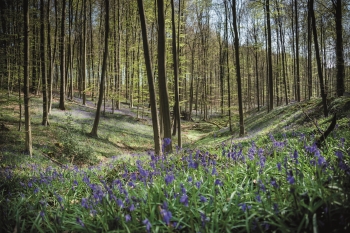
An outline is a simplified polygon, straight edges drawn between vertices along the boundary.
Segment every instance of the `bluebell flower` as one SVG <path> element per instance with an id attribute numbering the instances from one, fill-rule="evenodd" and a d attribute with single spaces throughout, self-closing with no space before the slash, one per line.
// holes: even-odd
<path id="1" fill-rule="evenodd" d="M 40 215 L 42 218 L 43 220 L 45 216 L 45 213 L 46 212 L 42 211 L 41 210 Z"/>
<path id="2" fill-rule="evenodd" d="M 279 171 L 281 171 L 281 163 L 277 163 L 278 172 Z"/>
<path id="3" fill-rule="evenodd" d="M 207 198 L 203 197 L 205 196 L 200 195 L 200 202 L 204 202 L 203 203 L 207 201 Z"/>
<path id="4" fill-rule="evenodd" d="M 278 188 L 279 187 L 275 179 L 273 178 L 271 178 L 271 182 L 270 183 L 274 188 Z"/>
<path id="5" fill-rule="evenodd" d="M 215 166 L 213 166 L 212 173 L 211 174 L 213 175 L 217 175 L 217 172 Z"/>
<path id="6" fill-rule="evenodd" d="M 130 209 L 129 207 L 130 212 L 134 211 L 135 209 L 135 208 L 134 204 L 131 204 Z"/>
<path id="7" fill-rule="evenodd" d="M 183 194 L 180 199 L 180 203 L 181 203 L 187 207 L 188 207 L 188 196 L 185 194 Z"/>
<path id="8" fill-rule="evenodd" d="M 210 221 L 210 220 L 205 214 L 205 213 L 200 212 L 202 226 L 204 229 L 206 222 Z"/>
<path id="9" fill-rule="evenodd" d="M 246 203 L 241 203 L 237 205 L 240 206 L 243 212 L 246 212 L 247 209 L 251 209 L 251 206 L 247 206 Z"/>
<path id="10" fill-rule="evenodd" d="M 343 153 L 339 150 L 338 149 L 335 153 L 335 154 L 341 161 L 343 158 Z"/>
<path id="11" fill-rule="evenodd" d="M 199 189 L 201 185 L 201 182 L 199 181 L 198 180 L 195 184 L 195 186 Z"/>
<path id="12" fill-rule="evenodd" d="M 147 232 L 150 232 L 150 230 L 152 226 L 148 219 L 146 218 L 147 219 L 143 220 L 143 223 L 146 227 Z"/>
<path id="13" fill-rule="evenodd" d="M 82 198 L 81 204 L 83 208 L 89 209 L 87 208 L 89 208 L 88 201 L 86 198 Z"/>
<path id="14" fill-rule="evenodd" d="M 261 202 L 261 198 L 259 194 L 256 196 L 257 203 L 258 201 L 260 203 Z"/>
<path id="15" fill-rule="evenodd" d="M 293 158 L 294 158 L 296 164 L 300 163 L 298 161 L 298 153 L 296 149 L 293 154 Z"/>
<path id="16" fill-rule="evenodd" d="M 169 184 L 173 181 L 174 181 L 175 177 L 173 176 L 175 175 L 170 174 L 166 175 L 167 176 L 164 178 L 167 186 Z"/>
<path id="17" fill-rule="evenodd" d="M 222 186 L 223 184 L 221 180 L 220 179 L 216 179 L 215 181 L 215 185 Z"/>
<path id="18" fill-rule="evenodd" d="M 120 199 L 117 200 L 117 204 L 120 208 L 124 208 L 124 205 L 122 200 Z"/>
<path id="19" fill-rule="evenodd" d="M 187 180 L 188 182 L 192 182 L 193 180 L 191 176 L 189 176 Z"/>
<path id="20" fill-rule="evenodd" d="M 34 189 L 34 194 L 38 193 L 40 189 L 37 187 Z"/>
<path id="21" fill-rule="evenodd" d="M 171 141 L 171 139 L 170 138 L 164 138 L 163 142 L 165 143 L 163 144 L 165 148 L 166 147 L 169 145 L 170 145 Z"/>
<path id="22" fill-rule="evenodd" d="M 131 220 L 131 216 L 128 214 L 126 214 L 125 217 L 125 221 L 128 222 Z"/>
<path id="23" fill-rule="evenodd" d="M 186 190 L 183 184 L 181 182 L 180 186 L 182 194 L 185 194 L 186 192 Z"/>
<path id="24" fill-rule="evenodd" d="M 172 217 L 172 214 L 169 210 L 163 209 L 161 211 L 162 218 L 163 216 L 163 220 L 168 226 L 170 223 L 170 221 Z"/>
<path id="25" fill-rule="evenodd" d="M 288 183 L 293 185 L 295 182 L 295 177 L 294 179 L 293 175 L 291 170 L 287 175 L 287 179 Z"/>
<path id="26" fill-rule="evenodd" d="M 78 217 L 76 217 L 76 222 L 82 226 L 83 228 L 84 226 L 84 224 L 82 220 Z"/>

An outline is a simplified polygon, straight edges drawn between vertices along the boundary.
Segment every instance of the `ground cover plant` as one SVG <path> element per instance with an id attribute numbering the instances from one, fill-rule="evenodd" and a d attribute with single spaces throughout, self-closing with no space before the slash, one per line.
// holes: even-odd
<path id="1" fill-rule="evenodd" d="M 210 133 L 206 126 L 218 127 L 207 122 L 183 122 L 188 142 L 184 148 L 176 148 L 174 153 L 156 157 L 148 147 L 151 142 L 151 129 L 149 125 L 132 117 L 117 113 L 104 115 L 100 138 L 89 138 L 86 134 L 91 126 L 90 116 L 94 110 L 71 102 L 66 112 L 53 109 L 49 128 L 40 127 L 41 114 L 34 114 L 39 110 L 33 107 L 33 128 L 35 148 L 33 157 L 22 154 L 23 134 L 15 130 L 17 113 L 12 108 L 17 101 L 10 99 L 11 103 L 2 108 L 1 120 L 10 131 L 1 133 L 0 150 L 0 232 L 220 232 L 349 232 L 350 154 L 350 121 L 346 98 L 337 99 L 331 103 L 330 111 L 338 113 L 337 125 L 320 148 L 314 143 L 320 135 L 318 130 L 325 131 L 333 116 L 326 118 L 318 117 L 319 99 L 278 108 L 269 113 L 252 113 L 247 119 L 248 136 L 241 138 L 228 135 L 224 127 Z M 227 119 L 213 118 L 209 120 L 223 126 Z M 34 106 L 41 105 L 33 98 Z M 163 144 L 170 143 L 168 138 Z M 284 118 L 280 122 L 278 116 Z"/>
<path id="2" fill-rule="evenodd" d="M 327 145 L 320 150 L 314 145 L 314 136 L 296 132 L 288 132 L 277 139 L 271 134 L 243 145 L 235 142 L 221 145 L 221 154 L 213 155 L 205 152 L 180 150 L 175 154 L 156 157 L 152 153 L 128 158 L 115 157 L 108 162 L 84 169 L 73 166 L 54 167 L 50 166 L 44 167 L 37 163 L 35 158 L 20 166 L 5 167 L 2 172 L 1 216 L 3 229 L 7 232 L 62 232 L 66 231 L 83 232 L 221 232 L 346 232 L 349 228 L 350 161 L 348 151 L 349 143 L 336 129 L 327 141 Z"/>

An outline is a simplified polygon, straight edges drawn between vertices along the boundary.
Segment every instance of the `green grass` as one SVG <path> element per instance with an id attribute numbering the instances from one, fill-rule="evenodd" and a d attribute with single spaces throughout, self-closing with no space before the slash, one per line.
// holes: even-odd
<path id="1" fill-rule="evenodd" d="M 186 145 L 194 144 L 189 148 L 158 157 L 144 152 L 152 146 L 151 127 L 128 116 L 109 114 L 102 118 L 98 138 L 89 138 L 86 134 L 90 131 L 94 110 L 71 103 L 65 113 L 54 108 L 51 117 L 51 125 L 48 129 L 40 126 L 40 100 L 33 99 L 33 110 L 37 106 L 38 114 L 33 114 L 33 132 L 36 145 L 32 159 L 20 152 L 23 144 L 22 132 L 15 131 L 16 113 L 11 110 L 15 99 L 1 103 L 1 120 L 11 131 L 1 138 L 7 141 L 1 144 L 0 193 L 0 231 L 9 232 L 202 232 L 349 232 L 350 220 L 350 136 L 349 99 L 341 98 L 332 105 L 331 111 L 339 111 L 338 126 L 330 135 L 321 149 L 317 149 L 314 145 L 317 135 L 316 127 L 312 121 L 316 119 L 321 130 L 325 130 L 331 117 L 325 118 L 319 115 L 319 99 L 299 104 L 312 119 L 308 119 L 297 104 L 286 107 L 279 107 L 271 112 L 252 113 L 246 119 L 247 136 L 239 139 L 236 132 L 232 135 L 225 129 L 218 130 L 214 124 L 199 122 L 184 122 L 184 139 L 193 140 Z M 69 165 L 58 166 L 41 154 L 52 150 L 52 157 Z M 224 126 L 225 118 L 210 119 Z M 80 158 L 70 164 L 72 157 L 71 153 Z M 76 166 L 89 163 L 94 166 Z"/>

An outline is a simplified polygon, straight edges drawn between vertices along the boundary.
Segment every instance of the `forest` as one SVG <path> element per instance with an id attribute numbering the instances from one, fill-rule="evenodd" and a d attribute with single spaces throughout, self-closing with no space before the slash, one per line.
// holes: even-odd
<path id="1" fill-rule="evenodd" d="M 0 232 L 277 232 L 350 232 L 350 2 L 342 0 L 0 0 Z"/>

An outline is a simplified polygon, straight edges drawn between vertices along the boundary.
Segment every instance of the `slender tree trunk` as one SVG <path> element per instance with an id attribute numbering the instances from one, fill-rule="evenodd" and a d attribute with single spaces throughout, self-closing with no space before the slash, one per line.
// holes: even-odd
<path id="1" fill-rule="evenodd" d="M 294 0 L 295 14 L 295 39 L 296 57 L 296 93 L 297 101 L 299 102 L 301 101 L 300 84 L 300 80 L 299 61 L 299 37 L 298 18 L 298 11 L 299 11 L 298 7 L 297 0 Z"/>
<path id="2" fill-rule="evenodd" d="M 271 40 L 271 35 L 270 16 L 269 0 L 266 0 L 266 7 L 267 21 L 267 25 L 268 43 L 268 72 L 269 90 L 269 110 L 272 111 L 273 109 L 273 83 L 272 64 L 272 59 Z"/>
<path id="3" fill-rule="evenodd" d="M 158 14 L 158 69 L 159 89 L 162 120 L 162 123 L 164 131 L 164 138 L 167 138 L 171 140 L 171 124 L 170 117 L 169 102 L 167 82 L 166 71 L 166 46 L 165 27 L 164 4 L 164 0 L 157 0 Z M 172 152 L 172 142 L 170 141 L 169 145 L 166 146 L 165 149 L 166 152 Z"/>
<path id="4" fill-rule="evenodd" d="M 325 88 L 324 84 L 323 75 L 321 64 L 321 60 L 320 58 L 318 41 L 317 36 L 316 22 L 315 18 L 314 9 L 314 0 L 309 0 L 310 2 L 309 6 L 310 8 L 309 9 L 311 17 L 312 25 L 313 36 L 314 38 L 315 52 L 317 64 L 318 73 L 320 85 L 321 94 L 324 111 L 324 116 L 326 117 L 328 116 L 327 103 L 327 97 L 325 92 Z"/>
<path id="5" fill-rule="evenodd" d="M 239 40 L 237 26 L 236 17 L 237 19 L 236 10 L 236 1 L 232 3 L 233 23 L 234 31 L 235 39 L 234 37 L 235 54 L 236 70 L 238 94 L 239 112 L 240 132 L 240 136 L 244 136 L 244 122 L 243 109 L 242 98 L 241 79 L 240 68 L 239 49 Z"/>
<path id="6" fill-rule="evenodd" d="M 28 67 L 30 62 L 29 59 L 29 13 L 28 0 L 23 0 L 24 30 L 24 98 L 25 120 L 25 150 L 31 157 L 32 155 L 32 145 L 31 124 L 30 118 L 29 87 L 29 71 Z"/>
<path id="7" fill-rule="evenodd" d="M 172 14 L 171 12 L 172 18 L 172 44 L 174 68 L 175 88 L 175 100 L 174 117 L 178 127 L 178 147 L 180 148 L 182 147 L 181 132 L 181 124 L 180 111 L 179 90 L 179 82 L 178 61 L 178 53 L 176 40 L 176 36 L 175 15 L 175 11 L 174 0 L 171 0 L 171 6 Z M 176 125 L 175 122 L 174 125 Z"/>
<path id="8" fill-rule="evenodd" d="M 87 35 L 86 31 L 87 19 L 86 13 L 87 9 L 86 8 L 87 4 L 86 0 L 83 0 L 83 27 L 82 44 L 83 42 L 82 49 L 82 80 L 83 98 L 83 105 L 86 105 L 86 66 L 86 39 Z"/>
<path id="9" fill-rule="evenodd" d="M 48 124 L 48 114 L 47 87 L 47 83 L 46 62 L 46 57 L 45 30 L 45 26 L 44 5 L 44 0 L 40 0 L 40 27 L 41 41 L 40 45 L 41 59 L 41 64 L 42 84 L 43 105 L 43 114 L 42 125 L 47 126 Z"/>
<path id="10" fill-rule="evenodd" d="M 94 137 L 98 136 L 97 132 L 100 118 L 102 102 L 104 94 L 105 77 L 106 75 L 107 68 L 108 48 L 109 27 L 109 0 L 105 0 L 105 30 L 104 47 L 103 60 L 101 77 L 99 93 L 99 96 L 95 118 L 92 130 L 90 133 L 90 136 Z"/>
<path id="11" fill-rule="evenodd" d="M 61 74 L 60 93 L 60 98 L 59 107 L 61 110 L 65 110 L 65 16 L 66 0 L 62 0 L 62 13 L 61 24 L 60 51 L 60 60 L 61 58 L 60 67 L 61 71 L 60 76 Z"/>
<path id="12" fill-rule="evenodd" d="M 147 31 L 145 15 L 144 11 L 143 0 L 138 0 L 138 6 L 143 39 L 144 55 L 147 74 L 150 97 L 151 113 L 152 117 L 153 131 L 154 136 L 155 152 L 158 155 L 162 154 L 161 153 L 161 144 L 159 128 L 159 124 L 157 111 L 156 96 L 155 91 L 153 74 L 152 67 L 151 57 L 150 57 L 148 41 L 147 36 Z"/>
<path id="13" fill-rule="evenodd" d="M 345 70 L 344 72 L 344 67 L 343 46 L 343 42 L 342 29 L 343 31 L 342 24 L 342 0 L 332 0 L 335 8 L 335 12 L 336 30 L 336 56 L 337 64 L 336 62 L 337 72 L 337 96 L 343 96 L 344 90 L 345 92 L 344 78 Z M 335 4 L 334 1 L 336 2 Z"/>

